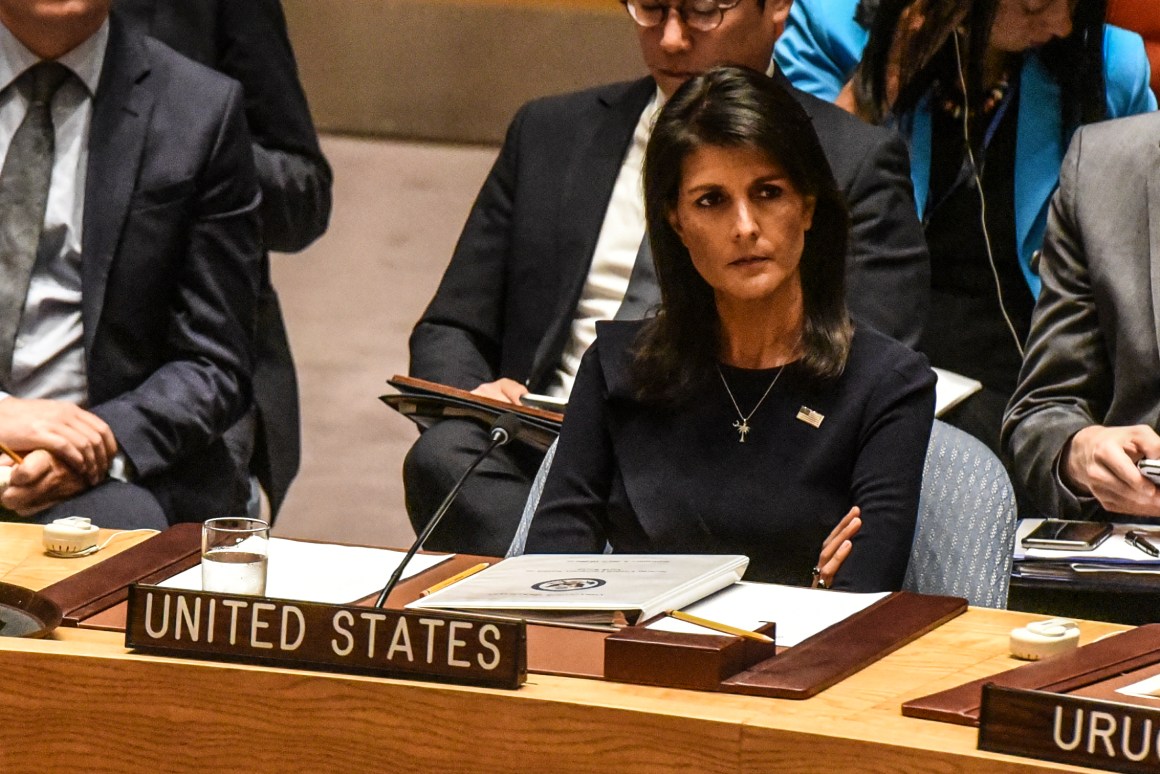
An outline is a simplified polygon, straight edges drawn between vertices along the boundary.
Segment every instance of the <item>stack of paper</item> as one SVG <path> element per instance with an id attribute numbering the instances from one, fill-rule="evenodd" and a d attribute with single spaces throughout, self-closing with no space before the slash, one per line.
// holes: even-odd
<path id="1" fill-rule="evenodd" d="M 684 609 L 688 613 L 752 632 L 766 622 L 776 623 L 775 639 L 778 646 L 791 647 L 860 611 L 887 596 L 890 592 L 872 593 L 852 593 L 763 583 L 741 582 Z M 705 634 L 717 633 L 696 625 L 665 617 L 651 624 L 649 628 L 678 632 Z"/>

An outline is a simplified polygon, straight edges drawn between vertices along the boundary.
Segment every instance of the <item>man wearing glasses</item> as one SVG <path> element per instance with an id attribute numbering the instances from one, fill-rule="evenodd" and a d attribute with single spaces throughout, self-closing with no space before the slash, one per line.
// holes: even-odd
<path id="1" fill-rule="evenodd" d="M 792 0 L 687 0 L 683 3 L 626 0 L 651 77 L 533 101 L 517 112 L 498 158 L 475 203 L 439 289 L 411 336 L 411 375 L 515 403 L 528 391 L 566 399 L 582 355 L 594 338 L 597 319 L 643 317 L 657 301 L 645 236 L 640 167 L 654 114 L 683 81 L 722 63 L 767 70 Z M 852 235 L 848 266 L 849 304 L 855 320 L 914 345 L 927 315 L 929 264 L 921 227 L 916 218 L 905 145 L 893 132 L 863 124 L 836 107 L 791 89 L 811 115 L 837 180 L 851 207 Z M 502 556 L 510 542 L 541 455 L 516 443 L 494 453 L 467 484 L 427 547 Z M 421 528 L 470 461 L 488 442 L 487 430 L 466 420 L 444 419 L 422 433 L 404 463 L 407 510 L 416 529 Z"/>

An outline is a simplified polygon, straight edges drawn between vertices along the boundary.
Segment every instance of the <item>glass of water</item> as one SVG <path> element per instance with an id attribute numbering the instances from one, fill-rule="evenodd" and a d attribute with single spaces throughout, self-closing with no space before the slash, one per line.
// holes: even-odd
<path id="1" fill-rule="evenodd" d="M 202 584 L 205 591 L 235 594 L 264 595 L 266 586 L 268 555 L 269 523 L 258 519 L 225 517 L 206 520 L 202 530 Z"/>

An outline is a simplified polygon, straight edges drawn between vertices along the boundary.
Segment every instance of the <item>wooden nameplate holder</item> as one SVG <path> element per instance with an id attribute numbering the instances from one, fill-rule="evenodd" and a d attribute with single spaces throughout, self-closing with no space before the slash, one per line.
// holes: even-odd
<path id="1" fill-rule="evenodd" d="M 978 744 L 979 749 L 1113 771 L 1144 774 L 1160 771 L 1160 746 L 1157 742 L 1157 730 L 1160 726 L 1160 698 L 1149 699 L 1113 693 L 1116 688 L 1154 675 L 1156 668 L 1152 666 L 1145 675 L 1137 672 L 1097 691 L 1115 698 L 1104 698 L 1012 688 L 987 683 L 982 690 L 982 704 Z"/>
<path id="2" fill-rule="evenodd" d="M 1131 682 L 1137 673 L 1150 674 L 1160 663 L 1160 624 L 1149 624 L 1080 647 L 1072 652 L 1041 661 L 1030 663 L 1005 672 L 912 700 L 902 705 L 902 715 L 970 726 L 979 726 L 985 685 L 1024 690 L 1081 695 L 1107 699 L 1114 695 L 1114 689 Z"/>
<path id="3" fill-rule="evenodd" d="M 610 635 L 604 641 L 604 678 L 610 681 L 707 691 L 718 691 L 725 680 L 776 654 L 776 645 L 738 636 L 680 633 L 650 629 L 643 626 L 632 626 Z M 755 631 L 773 638 L 775 634 L 775 624 L 767 623 Z"/>
<path id="4" fill-rule="evenodd" d="M 527 680 L 527 628 L 523 620 L 458 613 L 386 609 L 314 603 L 257 596 L 201 592 L 134 584 L 129 590 L 125 647 L 156 655 L 270 665 L 287 668 L 437 681 L 516 690 Z"/>
<path id="5" fill-rule="evenodd" d="M 618 681 L 798 700 L 808 699 L 966 611 L 966 599 L 896 592 L 775 656 L 763 644 L 737 637 L 668 633 L 633 627 L 605 639 L 605 678 Z"/>

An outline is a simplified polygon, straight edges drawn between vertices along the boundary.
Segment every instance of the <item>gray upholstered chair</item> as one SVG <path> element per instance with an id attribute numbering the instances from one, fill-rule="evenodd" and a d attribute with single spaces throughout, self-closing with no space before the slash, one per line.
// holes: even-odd
<path id="1" fill-rule="evenodd" d="M 558 441 L 554 441 L 548 449 L 534 479 L 519 525 L 507 554 L 508 557 L 517 556 L 523 554 L 532 518 L 538 505 L 551 464 L 555 454 Z"/>
<path id="2" fill-rule="evenodd" d="M 915 538 L 903 589 L 924 593 L 966 597 L 972 605 L 1005 609 L 1009 584 L 1016 519 L 1016 507 L 1013 487 L 1001 462 L 983 443 L 962 431 L 936 419 L 926 455 Z"/>
<path id="3" fill-rule="evenodd" d="M 924 464 L 917 528 L 903 588 L 921 593 L 960 596 L 977 606 L 1006 608 L 1016 519 L 1016 506 L 1012 485 L 999 459 L 981 442 L 961 430 L 935 420 Z M 539 469 L 508 556 L 522 555 L 529 529 L 556 448 L 553 443 Z"/>

